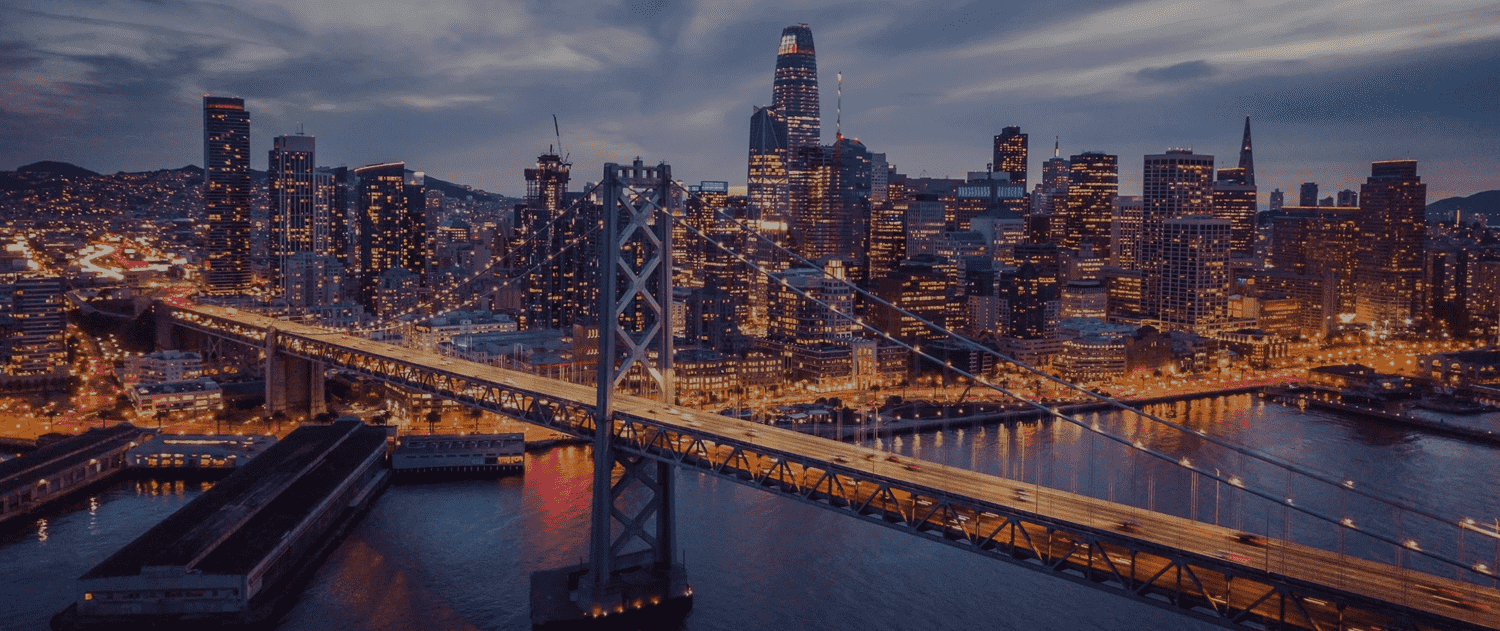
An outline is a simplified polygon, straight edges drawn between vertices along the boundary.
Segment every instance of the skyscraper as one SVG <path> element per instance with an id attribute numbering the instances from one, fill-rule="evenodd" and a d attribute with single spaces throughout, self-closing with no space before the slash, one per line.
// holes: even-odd
<path id="1" fill-rule="evenodd" d="M 815 51 L 810 27 L 804 23 L 784 28 L 779 46 L 774 79 L 774 98 L 772 107 L 785 118 L 790 151 L 802 147 L 816 146 L 820 145 L 820 106 Z"/>
<path id="2" fill-rule="evenodd" d="M 1302 184 L 1300 188 L 1299 201 L 1299 206 L 1308 207 L 1314 207 L 1318 205 L 1318 194 L 1319 188 L 1316 182 L 1308 182 Z"/>
<path id="3" fill-rule="evenodd" d="M 281 290 L 282 295 L 288 294 L 283 280 L 287 259 L 300 251 L 321 255 L 328 250 L 326 217 L 318 217 L 319 205 L 318 177 L 315 171 L 315 139 L 307 135 L 288 136 L 275 137 L 268 158 L 268 177 L 270 190 L 269 249 L 273 285 Z M 327 211 L 326 202 L 321 210 Z"/>
<path id="4" fill-rule="evenodd" d="M 1231 226 L 1231 254 L 1236 257 L 1247 258 L 1253 255 L 1255 239 L 1255 220 L 1258 209 L 1251 143 L 1249 118 L 1247 115 L 1238 166 L 1220 169 L 1214 186 L 1213 201 L 1213 216 L 1229 221 Z"/>
<path id="5" fill-rule="evenodd" d="M 1163 222 L 1170 219 L 1189 216 L 1211 216 L 1213 190 L 1214 156 L 1194 154 L 1191 149 L 1169 149 L 1165 154 L 1145 155 L 1142 192 L 1142 209 L 1137 269 L 1141 270 L 1145 281 L 1143 307 L 1149 316 L 1157 317 L 1162 307 L 1161 275 L 1165 273 Z"/>
<path id="6" fill-rule="evenodd" d="M 207 236 L 204 276 L 206 292 L 211 295 L 228 295 L 244 293 L 251 288 L 253 279 L 250 263 L 251 232 L 250 213 L 252 190 L 250 171 L 249 112 L 245 109 L 243 99 L 204 95 L 204 152 L 205 186 L 203 195 Z"/>
<path id="7" fill-rule="evenodd" d="M 1208 335 L 1226 321 L 1228 312 L 1229 263 L 1231 226 L 1229 221 L 1205 216 L 1187 216 L 1168 219 L 1162 222 L 1163 243 L 1159 293 L 1160 299 L 1157 316 L 1166 325 Z"/>
<path id="8" fill-rule="evenodd" d="M 1069 157 L 1070 179 L 1067 189 L 1060 246 L 1076 253 L 1091 245 L 1095 256 L 1106 257 L 1110 251 L 1111 224 L 1118 190 L 1118 157 L 1093 151 Z"/>
<path id="9" fill-rule="evenodd" d="M 1027 184 L 1028 162 L 1028 135 L 1021 132 L 1019 126 L 1009 126 L 1002 129 L 1002 134 L 994 136 L 993 163 L 993 171 L 1008 173 L 1012 185 L 1018 185 L 1024 188 Z"/>
<path id="10" fill-rule="evenodd" d="M 420 175 L 414 174 L 409 178 L 403 161 L 365 166 L 354 171 L 359 177 L 359 207 L 360 229 L 359 255 L 361 301 L 371 310 L 382 315 L 390 315 L 380 305 L 388 307 L 394 302 L 379 300 L 381 276 L 398 267 L 418 278 L 425 267 L 425 194 Z"/>
<path id="11" fill-rule="evenodd" d="M 1417 162 L 1413 160 L 1374 161 L 1371 175 L 1360 191 L 1362 233 L 1366 244 L 1356 272 L 1357 298 L 1356 307 L 1357 319 L 1377 329 L 1406 328 L 1421 318 L 1419 306 L 1425 243 L 1425 186 L 1417 175 Z"/>
<path id="12" fill-rule="evenodd" d="M 515 267 L 527 271 L 524 304 L 527 326 L 531 328 L 565 328 L 581 322 L 585 314 L 593 313 L 597 272 L 590 272 L 597 267 L 595 242 L 584 237 L 600 218 L 598 207 L 580 201 L 580 207 L 574 213 L 568 214 L 569 201 L 567 192 L 571 165 L 552 152 L 538 156 L 535 168 L 524 169 L 527 186 L 527 202 L 517 209 L 515 239 Z"/>
<path id="13" fill-rule="evenodd" d="M 788 218 L 790 202 L 787 163 L 789 155 L 787 122 L 784 116 L 771 107 L 756 107 L 751 118 L 747 186 L 747 191 L 753 218 L 785 222 Z"/>

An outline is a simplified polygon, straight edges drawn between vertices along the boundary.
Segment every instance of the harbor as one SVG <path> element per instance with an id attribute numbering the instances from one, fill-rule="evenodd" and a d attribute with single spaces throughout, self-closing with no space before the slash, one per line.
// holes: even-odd
<path id="1" fill-rule="evenodd" d="M 53 629 L 253 627 L 276 617 L 339 539 L 385 487 L 389 474 L 385 461 L 387 434 L 383 429 L 350 420 L 327 425 L 304 425 L 84 574 L 75 584 L 76 601 L 52 619 Z"/>

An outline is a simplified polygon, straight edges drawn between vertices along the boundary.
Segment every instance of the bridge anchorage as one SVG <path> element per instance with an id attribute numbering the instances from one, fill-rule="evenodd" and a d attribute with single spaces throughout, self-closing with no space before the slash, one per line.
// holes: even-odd
<path id="1" fill-rule="evenodd" d="M 674 466 L 668 461 L 617 451 L 615 444 L 620 427 L 613 402 L 618 387 L 669 406 L 672 402 L 671 247 L 673 184 L 669 165 L 646 167 L 638 160 L 630 167 L 606 163 L 600 188 L 603 199 L 603 232 L 599 242 L 599 352 L 595 424 L 592 441 L 594 471 L 591 511 L 590 556 L 586 564 L 532 574 L 531 610 L 534 628 L 546 628 L 632 624 L 683 616 L 691 609 L 692 596 L 683 565 L 675 561 Z"/>

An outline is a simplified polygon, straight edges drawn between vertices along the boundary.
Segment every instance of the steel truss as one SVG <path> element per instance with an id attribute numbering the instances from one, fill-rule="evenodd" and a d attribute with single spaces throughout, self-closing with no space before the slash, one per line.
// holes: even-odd
<path id="1" fill-rule="evenodd" d="M 937 542 L 1154 605 L 1229 628 L 1342 630 L 1405 629 L 1487 629 L 1494 616 L 1485 611 L 1453 609 L 1449 616 L 1332 587 L 1301 580 L 1276 571 L 1254 569 L 1244 561 L 1189 552 L 1136 537 L 1118 529 L 1082 526 L 1003 503 L 946 491 L 860 469 L 861 463 L 832 461 L 756 445 L 722 431 L 696 428 L 675 417 L 651 418 L 659 409 L 676 413 L 678 409 L 650 401 L 649 414 L 616 412 L 608 433 L 615 458 L 627 469 L 608 495 L 619 498 L 627 483 L 669 493 L 672 466 L 695 470 Z M 596 394 L 592 388 L 558 382 L 547 384 L 548 393 L 527 389 L 500 375 L 532 376 L 424 353 L 406 360 L 396 355 L 417 354 L 391 345 L 360 341 L 371 349 L 355 349 L 338 335 L 277 332 L 275 341 L 283 354 L 310 360 L 587 439 L 598 439 L 595 406 L 583 403 Z M 264 343 L 265 329 L 238 325 L 218 328 L 226 320 L 181 309 L 174 314 L 183 326 L 243 343 Z M 610 552 L 625 551 L 630 538 L 649 542 L 651 522 L 671 512 L 649 507 L 633 512 L 611 508 L 610 516 L 624 525 L 622 536 L 611 540 Z M 612 555 L 617 573 L 653 562 L 655 550 Z M 985 475 L 1018 488 L 1033 486 Z M 799 436 L 803 440 L 841 445 L 824 439 Z"/>

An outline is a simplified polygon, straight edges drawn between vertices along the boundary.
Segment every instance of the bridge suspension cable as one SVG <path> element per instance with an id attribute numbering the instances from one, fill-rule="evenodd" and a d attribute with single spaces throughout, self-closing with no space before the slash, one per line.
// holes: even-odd
<path id="1" fill-rule="evenodd" d="M 527 240 L 516 247 L 508 250 L 505 255 L 482 270 L 448 288 L 435 293 L 429 299 L 388 316 L 371 325 L 349 329 L 350 333 L 359 334 L 385 330 L 404 323 L 404 318 L 414 315 L 426 313 L 435 308 L 450 310 L 463 307 L 478 299 L 492 294 L 497 291 L 551 263 L 558 257 L 601 230 L 597 225 L 586 232 L 575 237 L 561 247 L 550 251 L 542 261 L 525 270 L 506 276 L 495 288 L 463 296 L 462 292 L 479 283 L 492 273 L 502 270 L 509 270 L 515 253 L 535 244 L 539 235 L 551 231 L 566 218 L 570 218 L 588 203 L 588 197 L 599 188 L 597 183 L 584 190 L 580 198 L 548 222 L 543 228 L 532 231 Z M 456 298 L 455 302 L 447 302 Z"/>
<path id="2" fill-rule="evenodd" d="M 862 318 L 842 311 L 781 279 L 777 279 L 782 287 L 887 340 L 935 362 L 990 389 L 1020 401 L 1050 415 L 1160 459 L 1188 469 L 1191 474 L 1225 483 L 1282 506 L 1343 529 L 1354 530 L 1383 542 L 1418 553 L 1435 560 L 1492 579 L 1494 570 L 1485 572 L 1455 559 L 1413 545 L 1412 541 L 1355 528 L 1352 521 L 1344 517 L 1336 518 L 1294 503 L 1291 498 L 1249 487 L 1240 478 L 1216 474 L 1193 467 L 1189 460 L 1146 448 L 1140 443 L 1102 430 L 1097 423 L 1086 423 L 1055 408 L 1030 399 L 923 351 L 919 345 L 905 342 L 865 322 Z M 1054 383 L 1125 411 L 1131 412 L 1154 422 L 1266 463 L 1280 469 L 1366 497 L 1401 511 L 1419 515 L 1459 529 L 1465 528 L 1462 520 L 1452 520 L 1360 488 L 1322 473 L 1311 471 L 1261 452 L 1192 430 L 1182 425 L 1148 413 L 1125 402 L 1094 392 L 1019 361 L 880 298 L 846 280 L 833 277 L 824 272 L 825 277 L 834 278 L 866 298 L 910 318 L 939 333 Z M 683 218 L 672 216 L 671 220 L 679 223 L 692 233 L 736 258 L 739 262 L 772 279 L 772 273 L 702 231 Z M 814 269 L 823 269 L 810 260 L 778 244 L 716 208 L 718 218 L 732 223 L 754 237 L 768 243 L 782 254 Z"/>

